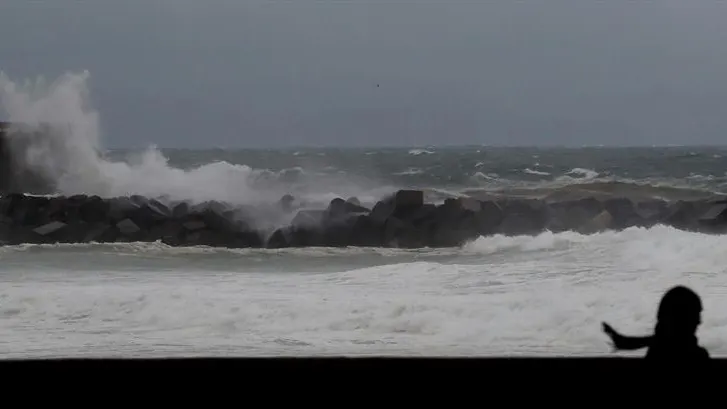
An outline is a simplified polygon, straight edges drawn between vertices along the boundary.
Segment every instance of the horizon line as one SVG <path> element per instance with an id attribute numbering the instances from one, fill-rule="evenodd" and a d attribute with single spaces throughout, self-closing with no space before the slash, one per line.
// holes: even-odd
<path id="1" fill-rule="evenodd" d="M 438 149 L 486 148 L 493 149 L 559 149 L 568 150 L 591 149 L 659 149 L 670 148 L 723 149 L 727 148 L 727 143 L 697 144 L 644 144 L 622 145 L 589 144 L 577 145 L 545 144 L 541 145 L 531 144 L 526 145 L 480 144 L 465 143 L 461 144 L 445 144 L 437 145 L 433 144 L 411 145 L 327 145 L 313 144 L 309 145 L 251 146 L 244 146 L 240 145 L 228 146 L 211 145 L 206 147 L 200 146 L 163 146 L 152 143 L 145 146 L 110 146 L 102 149 L 107 150 L 141 150 L 153 147 L 162 150 L 288 150 L 330 149 L 351 150 L 380 149 L 392 149 L 396 150 L 411 149 L 425 149 L 429 148 Z"/>

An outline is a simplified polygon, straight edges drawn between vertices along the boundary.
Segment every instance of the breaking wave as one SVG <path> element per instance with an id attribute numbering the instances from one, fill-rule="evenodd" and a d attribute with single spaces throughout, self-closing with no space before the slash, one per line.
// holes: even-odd
<path id="1" fill-rule="evenodd" d="M 26 130 L 50 132 L 54 138 L 52 144 L 33 143 L 28 149 L 16 154 L 22 154 L 32 169 L 50 179 L 60 195 L 85 194 L 107 197 L 137 194 L 139 195 L 197 202 L 217 200 L 240 204 L 276 201 L 284 194 L 313 195 L 324 202 L 338 196 L 382 195 L 375 189 L 368 189 L 358 186 L 354 177 L 345 179 L 321 176 L 306 186 L 294 186 L 284 180 L 293 169 L 275 172 L 222 161 L 215 161 L 186 169 L 170 166 L 169 161 L 155 145 L 140 152 L 131 153 L 122 160 L 112 160 L 102 154 L 100 116 L 91 104 L 88 87 L 89 71 L 78 73 L 68 73 L 49 83 L 43 78 L 21 84 L 12 81 L 7 75 L 0 73 L 0 104 L 10 123 L 23 125 Z"/>

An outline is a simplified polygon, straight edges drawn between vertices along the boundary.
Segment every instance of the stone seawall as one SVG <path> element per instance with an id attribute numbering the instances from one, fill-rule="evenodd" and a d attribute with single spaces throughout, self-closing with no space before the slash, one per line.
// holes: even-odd
<path id="1" fill-rule="evenodd" d="M 353 246 L 411 248 L 459 246 L 478 237 L 497 234 L 512 235 L 533 235 L 547 230 L 555 232 L 574 231 L 586 234 L 607 230 L 619 230 L 634 226 L 647 227 L 662 224 L 685 230 L 716 234 L 727 233 L 727 201 L 703 200 L 669 202 L 652 199 L 640 201 L 618 198 L 600 199 L 590 198 L 558 202 L 529 199 L 505 198 L 497 200 L 478 200 L 470 198 L 447 199 L 443 204 L 425 203 L 423 191 L 400 190 L 376 203 L 372 208 L 363 207 L 354 199 L 334 199 L 326 208 L 310 209 L 298 207 L 290 195 L 268 206 L 235 206 L 218 202 L 191 204 L 183 202 L 167 202 L 138 196 L 109 198 L 81 195 L 66 197 L 35 196 L 15 193 L 0 197 L 0 244 L 160 241 L 173 246 L 203 245 L 234 248 L 275 248 L 320 246 L 333 247 Z"/>

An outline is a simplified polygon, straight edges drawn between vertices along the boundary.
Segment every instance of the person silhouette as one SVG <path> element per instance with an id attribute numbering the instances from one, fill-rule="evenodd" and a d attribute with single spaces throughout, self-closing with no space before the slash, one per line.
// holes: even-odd
<path id="1" fill-rule="evenodd" d="M 700 297 L 692 290 L 684 286 L 675 286 L 667 291 L 660 301 L 654 333 L 647 336 L 626 336 L 619 333 L 610 325 L 606 321 L 602 323 L 603 331 L 611 338 L 614 350 L 637 350 L 643 348 L 648 348 L 645 358 L 651 360 L 666 360 L 670 359 L 687 360 L 695 360 L 710 359 L 709 354 L 706 349 L 699 345 L 696 333 L 698 327 L 701 323 L 702 303 Z"/>

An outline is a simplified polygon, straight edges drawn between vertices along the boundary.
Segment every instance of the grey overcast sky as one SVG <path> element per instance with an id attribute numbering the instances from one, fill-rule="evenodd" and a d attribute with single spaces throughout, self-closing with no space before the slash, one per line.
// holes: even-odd
<path id="1" fill-rule="evenodd" d="M 727 140 L 727 1 L 715 0 L 591 0 L 469 0 L 341 0 L 337 1 L 291 0 L 0 0 L 0 69 L 16 81 L 41 75 L 52 79 L 68 71 L 90 70 L 91 99 L 100 113 L 104 144 L 109 147 L 141 147 L 153 142 L 162 147 L 248 147 L 298 145 L 415 145 L 469 144 L 522 145 L 724 144 Z"/>

